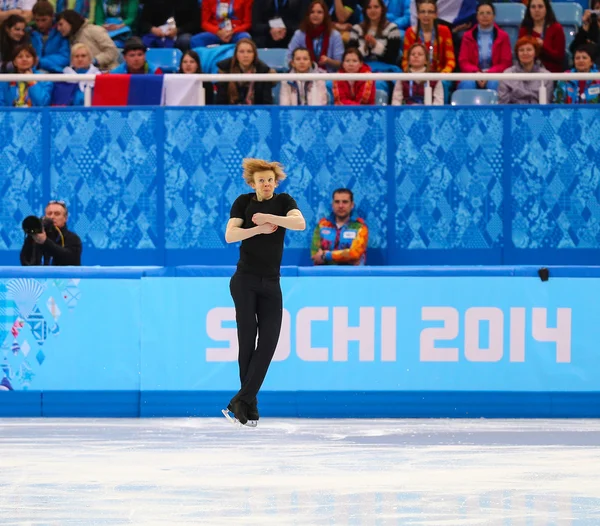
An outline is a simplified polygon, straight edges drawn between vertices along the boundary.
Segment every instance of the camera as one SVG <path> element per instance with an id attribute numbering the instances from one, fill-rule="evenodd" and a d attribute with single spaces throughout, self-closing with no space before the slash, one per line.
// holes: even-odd
<path id="1" fill-rule="evenodd" d="M 51 233 L 54 229 L 54 225 L 53 220 L 44 216 L 40 217 L 34 216 L 32 215 L 25 218 L 22 223 L 22 228 L 25 233 L 29 235 L 39 234 L 45 231 L 47 234 Z"/>

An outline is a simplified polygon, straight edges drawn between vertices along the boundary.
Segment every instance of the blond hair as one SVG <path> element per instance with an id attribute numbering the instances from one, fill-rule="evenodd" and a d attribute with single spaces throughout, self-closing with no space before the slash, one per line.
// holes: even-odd
<path id="1" fill-rule="evenodd" d="M 283 180 L 287 177 L 283 170 L 283 166 L 278 162 L 271 162 L 260 159 L 250 158 L 245 158 L 242 164 L 244 181 L 249 184 L 254 183 L 254 174 L 258 172 L 267 171 L 273 171 L 277 183 Z"/>
<path id="2" fill-rule="evenodd" d="M 71 58 L 72 60 L 74 54 L 78 51 L 83 49 L 84 50 L 85 50 L 90 58 L 91 59 L 93 59 L 92 54 L 89 48 L 86 44 L 82 43 L 77 43 L 72 46 L 71 51 Z"/>

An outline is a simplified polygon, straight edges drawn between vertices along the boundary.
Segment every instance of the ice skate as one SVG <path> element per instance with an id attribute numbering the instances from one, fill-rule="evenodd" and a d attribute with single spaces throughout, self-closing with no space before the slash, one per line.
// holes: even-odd
<path id="1" fill-rule="evenodd" d="M 254 421 L 250 421 L 248 417 L 248 404 L 247 404 L 240 400 L 228 403 L 227 409 L 222 410 L 223 415 L 232 423 L 238 425 L 244 425 L 250 427 L 256 427 L 256 423 L 253 424 Z"/>

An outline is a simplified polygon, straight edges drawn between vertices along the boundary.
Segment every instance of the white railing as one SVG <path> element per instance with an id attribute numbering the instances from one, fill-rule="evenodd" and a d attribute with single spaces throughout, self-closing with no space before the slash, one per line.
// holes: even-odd
<path id="1" fill-rule="evenodd" d="M 547 104 L 545 82 L 563 80 L 600 80 L 600 73 L 577 73 L 570 72 L 566 73 L 360 73 L 356 74 L 344 73 L 309 73 L 303 74 L 293 73 L 237 74 L 203 74 L 185 75 L 189 77 L 196 77 L 200 81 L 198 85 L 198 105 L 205 105 L 203 82 L 283 82 L 293 80 L 313 81 L 318 80 L 330 81 L 341 80 L 351 81 L 364 80 L 396 81 L 400 80 L 409 81 L 426 81 L 425 94 L 425 105 L 432 105 L 432 89 L 429 81 L 442 81 L 485 80 L 490 81 L 525 80 L 537 80 L 542 81 L 539 91 L 539 104 Z M 0 82 L 38 81 L 65 82 L 87 82 L 94 81 L 97 75 L 93 74 L 2 74 L 0 78 Z M 87 84 L 84 91 L 84 106 L 91 106 L 92 97 L 91 86 Z"/>

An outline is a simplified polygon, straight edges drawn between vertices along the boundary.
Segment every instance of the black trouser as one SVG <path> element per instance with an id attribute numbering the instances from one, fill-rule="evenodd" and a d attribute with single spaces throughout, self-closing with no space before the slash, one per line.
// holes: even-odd
<path id="1" fill-rule="evenodd" d="M 241 400 L 249 404 L 255 399 L 264 380 L 278 343 L 282 320 L 282 296 L 279 278 L 266 278 L 250 274 L 236 272 L 230 282 L 230 291 L 235 305 L 239 350 L 238 361 L 239 365 L 241 388 L 233 400 Z M 258 333 L 258 344 L 256 341 Z"/>

